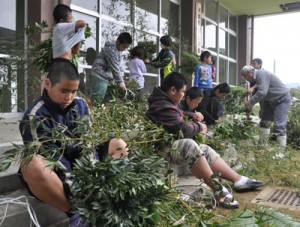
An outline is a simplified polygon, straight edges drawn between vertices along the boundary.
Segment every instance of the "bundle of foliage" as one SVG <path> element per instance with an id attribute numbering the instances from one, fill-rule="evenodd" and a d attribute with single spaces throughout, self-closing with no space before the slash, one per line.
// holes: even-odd
<path id="1" fill-rule="evenodd" d="M 138 46 L 143 47 L 144 51 L 144 58 L 147 59 L 148 59 L 152 60 L 153 56 L 157 51 L 157 45 L 152 41 L 140 41 L 142 42 L 138 42 Z"/>
<path id="2" fill-rule="evenodd" d="M 177 67 L 182 70 L 186 73 L 190 75 L 192 75 L 195 71 L 196 65 L 200 63 L 199 57 L 198 55 L 194 53 L 190 53 L 186 51 L 183 51 L 181 57 L 182 58 L 181 65 Z"/>
<path id="3" fill-rule="evenodd" d="M 300 132 L 300 114 L 299 116 L 300 110 L 300 104 L 294 103 L 293 105 L 292 103 L 291 109 L 290 107 L 288 118 L 289 116 L 287 127 L 288 136 L 287 141 L 290 146 L 296 149 L 299 149 L 300 147 L 300 136 L 299 138 Z"/>
<path id="4" fill-rule="evenodd" d="M 244 101 L 247 95 L 247 90 L 246 92 L 245 88 L 238 86 L 234 87 L 231 87 L 230 89 L 231 91 L 222 101 L 224 104 L 226 112 L 226 114 L 245 114 Z"/>
<path id="5" fill-rule="evenodd" d="M 222 118 L 222 121 L 213 128 L 214 136 L 215 140 L 219 138 L 226 141 L 226 140 L 236 144 L 237 143 L 244 140 L 255 139 L 255 135 L 257 135 L 258 131 L 257 126 L 251 120 L 247 120 L 246 117 L 244 117 L 236 115 L 233 115 L 229 116 L 225 117 L 227 118 Z"/>
<path id="6" fill-rule="evenodd" d="M 275 209 L 269 208 L 259 208 L 259 207 L 254 211 L 248 210 L 238 211 L 233 213 L 226 216 L 227 220 L 226 223 L 225 223 L 220 226 L 236 227 L 237 226 L 272 226 L 276 227 L 283 226 L 299 226 L 299 222 L 295 220 L 293 220 L 290 216 L 282 214 Z"/>
<path id="7" fill-rule="evenodd" d="M 296 98 L 299 99 L 300 99 L 300 87 L 296 88 L 291 88 L 290 90 L 291 96 Z"/>
<path id="8" fill-rule="evenodd" d="M 178 219 L 177 215 L 184 215 L 180 210 L 182 205 L 178 196 L 178 192 L 174 188 L 172 189 L 170 174 L 165 171 L 165 161 L 154 152 L 152 148 L 140 151 L 131 149 L 128 157 L 121 159 L 113 159 L 109 157 L 102 161 L 94 163 L 86 156 L 78 160 L 75 166 L 73 174 L 76 178 L 74 192 L 75 206 L 82 216 L 91 222 L 92 226 L 154 226 L 163 221 L 163 219 L 168 219 L 168 223 L 173 221 L 170 212 L 174 213 L 174 221 Z M 169 200 L 176 200 L 177 208 L 173 207 L 165 207 L 164 203 Z"/>

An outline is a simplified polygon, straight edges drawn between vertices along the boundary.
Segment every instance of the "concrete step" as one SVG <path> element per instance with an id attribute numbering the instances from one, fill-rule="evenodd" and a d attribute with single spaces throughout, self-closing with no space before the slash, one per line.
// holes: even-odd
<path id="1" fill-rule="evenodd" d="M 0 172 L 0 186 L 1 184 L 0 190 L 0 194 L 14 191 L 20 189 L 24 188 L 24 187 L 21 183 L 18 177 L 17 172 L 19 168 L 19 164 L 17 163 L 13 163 L 6 171 L 2 172 Z M 0 158 L 3 157 L 5 152 L 15 148 L 12 143 L 19 145 L 21 145 L 24 143 L 21 141 L 15 141 L 11 143 L 7 142 L 3 143 L 0 143 Z M 1 162 L 1 158 L 0 160 Z"/>
<path id="2" fill-rule="evenodd" d="M 67 227 L 68 219 L 66 215 L 62 212 L 30 196 L 25 189 L 22 190 L 18 190 L 14 192 L 3 195 L 0 196 L 0 227 L 10 227 L 14 226 L 19 227 L 29 227 L 31 222 L 29 213 L 27 209 L 24 204 L 20 204 L 11 203 L 7 206 L 6 201 L 14 199 L 19 198 L 19 202 L 21 201 L 25 203 L 27 198 L 28 202 L 32 207 L 35 213 L 40 226 L 43 227 Z M 31 226 L 35 226 L 34 224 Z"/>
<path id="3" fill-rule="evenodd" d="M 23 189 L 24 187 L 21 182 L 17 174 L 18 168 L 19 170 L 19 165 L 15 163 L 11 165 L 9 169 L 3 172 L 0 172 L 0 186 L 1 184 L 0 190 L 0 194 L 2 194 L 15 191 L 16 190 Z"/>

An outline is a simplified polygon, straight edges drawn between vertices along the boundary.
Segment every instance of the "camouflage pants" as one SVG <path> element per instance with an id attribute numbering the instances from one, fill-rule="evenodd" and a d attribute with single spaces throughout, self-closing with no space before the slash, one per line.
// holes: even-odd
<path id="1" fill-rule="evenodd" d="M 203 154 L 211 167 L 220 156 L 216 151 L 207 145 L 203 144 L 197 144 L 194 140 L 190 139 L 179 139 L 181 140 L 177 140 L 172 144 L 171 148 L 165 148 L 163 149 L 164 153 L 164 156 L 170 165 L 172 166 L 176 165 L 177 166 L 182 166 L 186 165 L 190 168 L 194 167 L 193 166 Z"/>

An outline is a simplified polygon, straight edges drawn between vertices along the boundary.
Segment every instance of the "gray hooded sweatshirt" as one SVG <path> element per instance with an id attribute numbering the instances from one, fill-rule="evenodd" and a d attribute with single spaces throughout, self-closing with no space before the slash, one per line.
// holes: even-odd
<path id="1" fill-rule="evenodd" d="M 113 79 L 119 84 L 124 84 L 123 77 L 123 70 L 121 64 L 122 59 L 121 58 L 121 53 L 117 48 L 115 43 L 108 42 L 107 41 L 99 54 L 96 58 L 92 67 L 92 74 L 107 80 L 111 80 Z"/>

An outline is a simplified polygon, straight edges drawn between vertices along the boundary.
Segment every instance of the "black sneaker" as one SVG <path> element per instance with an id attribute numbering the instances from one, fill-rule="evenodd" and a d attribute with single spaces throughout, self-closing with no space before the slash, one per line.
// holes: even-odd
<path id="1" fill-rule="evenodd" d="M 252 191 L 259 187 L 263 186 L 263 182 L 261 181 L 256 180 L 254 179 L 250 179 L 250 178 L 242 185 L 236 186 L 234 185 L 233 189 L 237 192 L 243 192 Z"/>

